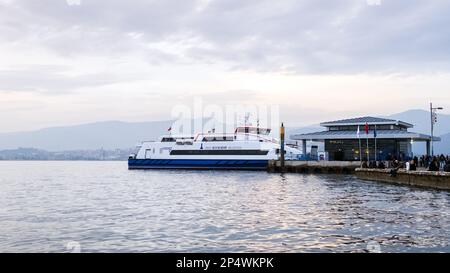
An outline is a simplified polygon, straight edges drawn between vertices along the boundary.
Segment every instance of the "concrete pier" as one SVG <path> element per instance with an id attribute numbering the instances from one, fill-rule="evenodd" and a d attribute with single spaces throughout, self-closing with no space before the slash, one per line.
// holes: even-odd
<path id="1" fill-rule="evenodd" d="M 444 190 L 450 190 L 450 173 L 439 172 L 419 171 L 414 171 L 398 170 L 395 174 L 391 174 L 391 171 L 388 169 L 384 170 L 376 169 L 362 169 L 358 168 L 356 171 L 356 176 L 361 179 L 395 184 L 401 185 L 405 185 Z"/>
<path id="2" fill-rule="evenodd" d="M 313 173 L 336 174 L 351 174 L 355 173 L 355 169 L 360 167 L 360 162 L 342 161 L 285 161 L 285 165 L 283 170 L 282 170 L 280 161 L 273 160 L 269 162 L 268 168 L 268 172 L 276 172 L 299 173 Z"/>

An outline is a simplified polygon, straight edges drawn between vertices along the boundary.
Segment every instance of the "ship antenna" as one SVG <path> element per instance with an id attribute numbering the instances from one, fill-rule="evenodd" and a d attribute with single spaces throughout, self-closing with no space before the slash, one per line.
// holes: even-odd
<path id="1" fill-rule="evenodd" d="M 250 113 L 247 112 L 245 116 L 245 126 L 247 127 L 248 122 L 250 117 Z"/>
<path id="2" fill-rule="evenodd" d="M 260 122 L 258 117 L 257 122 L 257 135 L 261 134 L 260 133 L 259 126 L 260 128 Z"/>
<path id="3" fill-rule="evenodd" d="M 248 111 L 245 116 L 245 130 L 244 128 L 245 135 L 245 139 L 248 140 L 249 138 L 249 134 L 248 136 L 249 130 L 248 125 L 248 121 L 250 117 L 250 113 Z"/>

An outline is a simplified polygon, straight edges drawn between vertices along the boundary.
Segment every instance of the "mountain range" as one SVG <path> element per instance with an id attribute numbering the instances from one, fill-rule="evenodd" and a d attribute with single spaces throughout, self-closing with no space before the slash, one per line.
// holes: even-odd
<path id="1" fill-rule="evenodd" d="M 131 148 L 135 146 L 139 141 L 146 140 L 154 140 L 159 136 L 167 131 L 174 121 L 138 122 L 105 121 L 107 122 L 101 122 L 72 126 L 47 128 L 35 131 L 0 134 L 0 150 L 9 149 L 15 149 L 20 147 L 35 148 L 50 151 L 85 150 L 105 149 L 107 150 Z"/>
<path id="2" fill-rule="evenodd" d="M 167 129 L 172 125 L 173 121 L 167 120 L 168 121 L 136 122 L 108 121 L 72 126 L 57 127 L 47 128 L 35 131 L 26 132 L 4 133 L 0 133 L 0 150 L 9 149 L 16 149 L 20 147 L 34 148 L 51 151 L 86 150 L 107 149 L 105 150 L 124 149 L 133 148 L 137 142 L 144 140 L 155 140 L 161 135 L 167 133 Z M 415 125 L 411 130 L 418 133 L 430 134 L 430 112 L 422 110 L 411 110 L 395 114 L 384 117 L 404 121 Z M 450 115 L 439 114 L 438 118 L 438 122 L 435 127 L 435 136 L 441 136 L 442 141 L 435 144 L 435 149 L 436 153 L 443 153 L 450 154 Z M 312 132 L 324 129 L 319 125 L 313 125 L 304 127 L 287 127 L 287 135 Z"/>

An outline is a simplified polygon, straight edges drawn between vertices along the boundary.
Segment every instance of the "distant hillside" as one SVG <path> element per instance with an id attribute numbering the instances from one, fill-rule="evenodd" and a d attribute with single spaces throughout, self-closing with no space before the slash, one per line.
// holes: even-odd
<path id="1" fill-rule="evenodd" d="M 15 149 L 21 147 L 28 147 L 52 151 L 77 150 L 92 150 L 104 148 L 104 149 L 133 148 L 138 141 L 147 140 L 154 140 L 162 134 L 166 133 L 168 128 L 172 125 L 172 121 L 145 122 L 137 123 L 131 123 L 116 121 L 110 121 L 74 126 L 48 128 L 31 132 L 24 132 L 0 134 L 0 150 L 7 149 Z"/>
<path id="2" fill-rule="evenodd" d="M 450 155 L 450 133 L 441 136 L 441 142 L 436 142 L 434 146 L 435 148 L 435 152 L 438 154 L 443 154 Z"/>
<path id="3" fill-rule="evenodd" d="M 93 150 L 78 150 L 62 151 L 52 152 L 31 148 L 17 148 L 19 149 L 5 150 L 0 150 L 0 161 L 3 160 L 96 160 L 94 161 L 103 160 L 126 160 L 131 153 L 135 153 L 136 149 L 125 149 L 105 150 L 101 149 Z"/>
<path id="4" fill-rule="evenodd" d="M 108 150 L 133 148 L 138 141 L 147 140 L 155 140 L 161 135 L 167 133 L 167 129 L 172 125 L 173 121 L 135 122 L 107 121 L 75 126 L 71 126 L 48 128 L 36 131 L 27 132 L 7 133 L 0 134 L 0 150 L 15 149 L 22 147 L 40 149 L 50 151 L 91 150 L 103 149 Z M 414 124 L 415 126 L 411 131 L 422 133 L 429 134 L 430 119 L 429 112 L 422 110 L 412 110 L 392 115 L 387 118 L 398 119 Z M 442 143 L 436 143 L 436 152 L 440 152 L 450 153 L 450 142 L 448 141 L 450 132 L 450 115 L 441 115 L 440 113 L 438 123 L 435 128 L 436 136 L 444 135 Z M 286 133 L 288 137 L 293 134 L 308 133 L 325 129 L 317 125 L 304 127 L 286 127 Z M 424 147 L 416 145 L 414 148 L 417 153 L 423 153 Z M 223 125 L 216 124 L 216 130 Z M 278 127 L 273 129 L 277 131 Z"/>
<path id="5" fill-rule="evenodd" d="M 161 135 L 169 133 L 166 130 L 173 125 L 174 121 L 169 120 L 167 121 L 143 122 L 132 122 L 110 121 L 71 126 L 47 128 L 36 131 L 27 132 L 7 133 L 0 134 L 0 150 L 23 148 L 32 148 L 50 151 L 91 150 L 104 149 L 106 150 L 123 149 L 134 148 L 138 142 L 146 140 L 157 140 Z M 204 123 L 209 119 L 204 119 Z M 192 124 L 197 120 L 192 120 Z"/>
<path id="6" fill-rule="evenodd" d="M 430 127 L 431 119 L 429 111 L 421 110 L 411 110 L 389 116 L 388 118 L 405 121 L 410 123 L 414 125 L 414 128 L 410 129 L 411 131 L 425 134 L 430 135 Z M 434 146 L 434 150 L 436 154 L 444 153 L 445 154 L 450 154 L 450 115 L 447 115 L 438 113 L 438 121 L 434 128 L 434 132 L 435 136 L 440 136 L 442 140 L 441 142 L 435 142 Z M 424 143 L 413 143 L 413 152 L 416 154 L 424 154 L 426 150 Z"/>
<path id="7" fill-rule="evenodd" d="M 410 130 L 416 132 L 430 135 L 430 127 L 431 119 L 429 111 L 421 110 L 410 110 L 408 111 L 388 116 L 388 118 L 405 121 L 414 125 L 414 127 Z M 445 134 L 450 133 L 450 115 L 447 115 L 438 113 L 438 122 L 435 126 L 434 132 L 436 136 L 444 135 Z"/>
<path id="8" fill-rule="evenodd" d="M 326 128 L 319 126 L 321 125 L 310 125 L 312 126 L 300 127 L 287 127 L 286 130 L 286 134 L 289 138 L 291 135 L 298 134 L 306 134 L 314 132 L 322 131 Z"/>

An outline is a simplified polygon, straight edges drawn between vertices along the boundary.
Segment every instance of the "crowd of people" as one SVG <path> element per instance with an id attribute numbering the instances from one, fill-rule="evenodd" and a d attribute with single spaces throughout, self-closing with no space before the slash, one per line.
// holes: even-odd
<path id="1" fill-rule="evenodd" d="M 431 171 L 439 171 L 450 172 L 450 156 L 446 156 L 442 155 L 438 156 L 430 156 L 426 155 L 428 156 L 415 157 L 410 160 L 406 160 L 406 161 L 395 158 L 385 161 L 369 161 L 363 161 L 362 168 L 381 169 L 391 168 L 392 169 L 405 169 L 409 171 L 415 171 L 419 169 Z"/>

